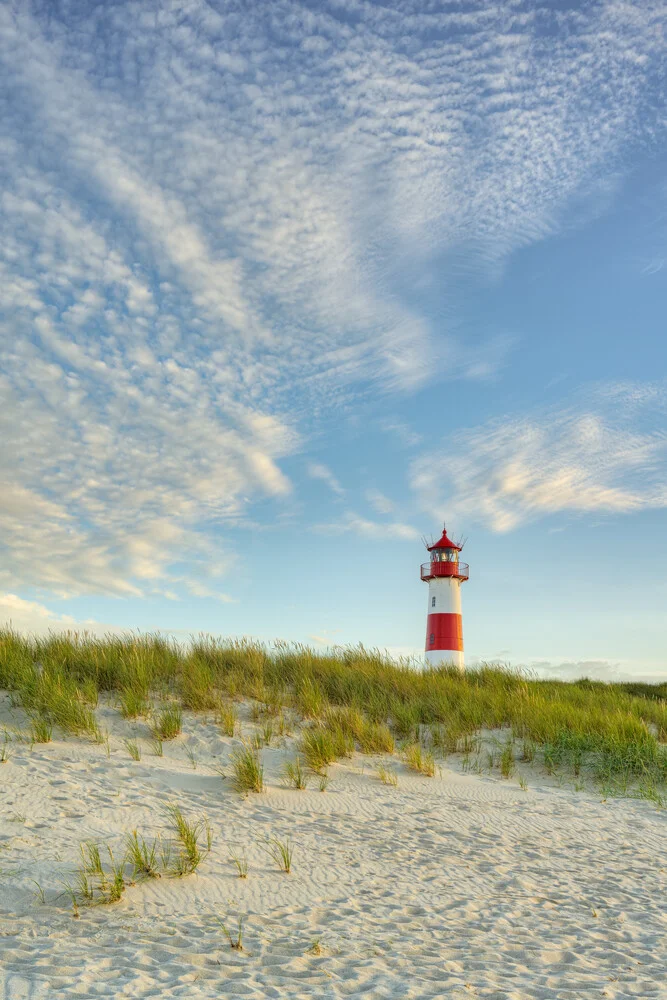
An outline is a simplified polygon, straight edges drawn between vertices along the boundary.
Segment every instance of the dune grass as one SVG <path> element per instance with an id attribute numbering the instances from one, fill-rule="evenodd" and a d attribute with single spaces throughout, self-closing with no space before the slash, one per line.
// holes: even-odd
<path id="1" fill-rule="evenodd" d="M 268 840 L 264 850 L 282 872 L 290 875 L 292 868 L 293 848 L 289 839 L 282 841 L 275 837 Z"/>
<path id="2" fill-rule="evenodd" d="M 210 852 L 212 844 L 212 832 L 208 821 L 203 817 L 196 821 L 188 820 L 177 805 L 170 805 L 167 810 L 177 841 L 178 851 L 171 866 L 170 874 L 181 877 L 195 872 L 199 866 Z M 200 842 L 205 835 L 205 846 Z"/>
<path id="3" fill-rule="evenodd" d="M 406 746 L 403 753 L 404 760 L 409 769 L 429 777 L 434 777 L 436 768 L 435 762 L 432 752 L 424 750 L 420 743 L 415 742 Z"/>
<path id="4" fill-rule="evenodd" d="M 300 757 L 298 755 L 294 760 L 285 762 L 282 769 L 282 779 L 285 786 L 300 790 L 306 789 L 307 785 L 307 780 L 306 775 L 302 766 Z"/>
<path id="5" fill-rule="evenodd" d="M 232 752 L 231 759 L 233 774 L 233 788 L 244 796 L 249 792 L 261 793 L 264 787 L 263 774 L 263 766 L 261 762 L 258 749 L 244 743 L 242 747 Z"/>
<path id="6" fill-rule="evenodd" d="M 185 647 L 157 635 L 95 636 L 70 632 L 38 638 L 0 629 L 0 689 L 7 689 L 33 720 L 39 719 L 68 735 L 101 739 L 94 709 L 99 692 L 114 692 L 122 711 L 139 709 L 150 696 L 168 700 L 164 727 L 159 713 L 152 734 L 159 739 L 171 739 L 180 732 L 180 707 L 195 711 L 221 708 L 235 698 L 253 699 L 259 718 L 274 719 L 287 707 L 311 722 L 299 750 L 307 766 L 319 773 L 354 749 L 364 753 L 392 753 L 394 739 L 422 744 L 434 753 L 472 752 L 476 736 L 482 729 L 500 731 L 517 741 L 517 760 L 532 757 L 554 772 L 590 776 L 611 789 L 643 789 L 646 795 L 667 785 L 667 684 L 605 683 L 586 679 L 574 682 L 538 680 L 498 666 L 486 665 L 461 673 L 448 667 L 415 672 L 407 662 L 392 662 L 388 657 L 360 646 L 320 653 L 303 646 L 278 643 L 273 648 L 247 641 L 224 641 L 202 636 Z"/>
<path id="7" fill-rule="evenodd" d="M 182 731 L 182 711 L 179 705 L 172 703 L 164 706 L 154 717 L 150 730 L 154 740 L 165 741 L 175 739 Z"/>

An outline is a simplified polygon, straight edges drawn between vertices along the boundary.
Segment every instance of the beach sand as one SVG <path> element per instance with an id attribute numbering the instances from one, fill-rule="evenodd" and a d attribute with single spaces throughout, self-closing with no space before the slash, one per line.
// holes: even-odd
<path id="1" fill-rule="evenodd" d="M 462 773 L 461 757 L 448 757 L 434 779 L 411 773 L 395 758 L 398 787 L 384 786 L 374 772 L 381 758 L 357 756 L 331 767 L 329 787 L 321 793 L 313 777 L 306 791 L 287 790 L 280 782 L 281 763 L 295 754 L 295 736 L 262 751 L 267 791 L 241 798 L 213 768 L 224 767 L 238 740 L 224 737 L 212 720 L 186 713 L 182 737 L 164 744 L 164 757 L 151 754 L 146 725 L 126 722 L 110 704 L 97 710 L 102 726 L 111 732 L 110 748 L 72 738 L 34 746 L 12 741 L 13 757 L 0 766 L 0 998 L 47 1000 L 60 997 L 210 998 L 396 998 L 473 997 L 552 1000 L 603 997 L 667 998 L 667 816 L 652 803 L 628 799 L 603 800 L 593 790 L 577 791 L 524 766 L 528 789 L 522 790 L 516 780 Z M 207 815 L 214 833 L 213 850 L 194 876 L 150 880 L 127 888 L 121 903 L 82 908 L 76 920 L 61 887 L 78 862 L 80 843 L 89 839 L 120 850 L 124 835 L 135 828 L 147 838 L 167 831 L 166 808 L 176 802 L 187 816 Z M 281 873 L 263 850 L 267 837 L 290 838 L 294 849 L 292 874 Z M 231 950 L 215 916 L 235 931 L 239 915 L 244 916 L 244 950 Z M 229 858 L 229 845 L 246 850 L 250 875 L 241 880 Z M 1 719 L 9 726 L 22 726 L 21 713 L 3 696 Z M 143 759 L 132 761 L 122 739 L 137 736 Z M 45 903 L 39 902 L 36 881 L 44 889 Z M 196 770 L 186 753 L 186 746 L 196 755 Z M 246 734 L 258 728 L 244 721 Z"/>

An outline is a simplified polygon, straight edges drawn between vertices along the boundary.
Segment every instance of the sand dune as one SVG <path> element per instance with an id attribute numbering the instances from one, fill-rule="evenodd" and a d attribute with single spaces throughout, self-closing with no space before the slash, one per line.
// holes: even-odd
<path id="1" fill-rule="evenodd" d="M 462 773 L 460 759 L 448 757 L 435 779 L 412 774 L 397 761 L 398 787 L 383 786 L 374 773 L 379 759 L 359 756 L 331 767 L 328 789 L 287 790 L 280 782 L 281 763 L 294 753 L 294 736 L 263 752 L 267 792 L 242 799 L 216 771 L 239 741 L 223 737 L 214 722 L 187 716 L 184 735 L 165 745 L 163 758 L 151 755 L 144 726 L 124 722 L 110 705 L 97 713 L 111 734 L 109 758 L 105 747 L 73 739 L 34 746 L 13 742 L 13 757 L 0 767 L 0 997 L 48 1000 L 55 997 L 398 998 L 473 997 L 552 1000 L 597 997 L 667 997 L 667 816 L 650 803 L 620 798 L 604 802 L 594 792 L 558 787 L 535 769 L 524 792 L 516 781 Z M 128 888 L 121 903 L 82 908 L 76 920 L 60 885 L 76 864 L 82 840 L 120 847 L 125 833 L 135 828 L 151 838 L 166 827 L 165 807 L 176 801 L 187 815 L 207 815 L 214 831 L 213 850 L 196 875 L 147 881 Z M 292 838 L 295 865 L 290 875 L 279 872 L 262 847 L 267 837 Z M 231 950 L 214 916 L 234 927 L 240 914 L 245 920 L 244 950 Z M 247 880 L 237 878 L 228 845 L 246 848 L 250 870 Z M 136 733 L 143 748 L 141 761 L 131 760 L 121 740 Z M 5 700 L 2 719 L 10 726 L 22 723 Z M 45 903 L 38 901 L 36 881 L 45 891 Z M 186 746 L 196 755 L 196 770 L 186 754 Z"/>

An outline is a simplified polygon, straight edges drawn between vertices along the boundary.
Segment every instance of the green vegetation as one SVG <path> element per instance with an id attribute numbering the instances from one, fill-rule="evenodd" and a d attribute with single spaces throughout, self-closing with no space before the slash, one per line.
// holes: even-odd
<path id="1" fill-rule="evenodd" d="M 398 777 L 395 771 L 380 765 L 377 769 L 376 773 L 378 778 L 383 784 L 395 787 L 398 785 Z"/>
<path id="2" fill-rule="evenodd" d="M 244 850 L 242 854 L 233 849 L 230 849 L 229 858 L 232 861 L 236 868 L 239 879 L 246 879 L 248 875 L 248 861 Z"/>
<path id="3" fill-rule="evenodd" d="M 127 739 L 123 742 L 130 756 L 133 760 L 138 761 L 141 759 L 141 751 L 139 745 L 136 740 Z"/>
<path id="4" fill-rule="evenodd" d="M 283 783 L 287 786 L 299 790 L 304 790 L 307 786 L 306 776 L 302 766 L 300 757 L 298 755 L 294 761 L 287 761 L 284 765 L 282 771 L 282 775 Z"/>
<path id="5" fill-rule="evenodd" d="M 239 915 L 237 931 L 234 937 L 232 935 L 223 921 L 214 914 L 214 918 L 222 929 L 228 941 L 231 948 L 239 951 L 243 950 L 243 917 Z"/>
<path id="6" fill-rule="evenodd" d="M 424 750 L 420 743 L 412 743 L 405 747 L 403 754 L 405 762 L 410 769 L 429 777 L 435 776 L 435 761 L 432 753 Z"/>
<path id="7" fill-rule="evenodd" d="M 150 729 L 154 740 L 159 741 L 175 739 L 182 732 L 182 712 L 180 706 L 173 704 L 168 704 L 161 709 L 155 717 Z"/>
<path id="8" fill-rule="evenodd" d="M 238 723 L 238 719 L 236 709 L 232 703 L 228 702 L 220 705 L 217 714 L 217 721 L 225 735 L 229 737 L 233 737 L 235 733 Z"/>
<path id="9" fill-rule="evenodd" d="M 285 841 L 281 841 L 277 838 L 271 838 L 267 843 L 265 850 L 269 856 L 281 871 L 287 874 L 291 873 L 293 850 L 289 838 Z"/>
<path id="10" fill-rule="evenodd" d="M 212 844 L 212 832 L 207 820 L 202 818 L 194 822 L 187 820 L 178 806 L 173 805 L 168 808 L 168 813 L 175 831 L 178 845 L 178 853 L 171 867 L 170 874 L 180 876 L 191 874 L 195 871 L 210 852 Z M 206 846 L 202 847 L 200 840 L 204 833 L 206 838 Z"/>
<path id="11" fill-rule="evenodd" d="M 246 744 L 231 753 L 231 760 L 233 772 L 233 785 L 234 789 L 244 795 L 250 792 L 261 793 L 263 789 L 263 769 L 257 749 Z"/>
<path id="12" fill-rule="evenodd" d="M 170 699 L 153 724 L 154 739 L 171 739 L 181 731 L 181 707 L 193 710 L 215 709 L 226 733 L 237 723 L 227 715 L 233 698 L 252 698 L 258 718 L 277 719 L 285 707 L 311 721 L 302 738 L 300 753 L 306 765 L 318 774 L 355 749 L 363 753 L 391 753 L 395 738 L 424 746 L 422 753 L 477 753 L 480 730 L 502 731 L 517 742 L 512 758 L 544 764 L 548 770 L 595 778 L 605 791 L 638 794 L 654 799 L 667 782 L 667 686 L 582 680 L 572 683 L 534 679 L 496 666 L 482 666 L 463 674 L 447 668 L 414 672 L 407 662 L 397 663 L 377 652 L 358 647 L 321 654 L 300 645 L 277 644 L 272 650 L 258 643 L 200 637 L 186 647 L 156 635 L 96 637 L 74 633 L 29 639 L 7 629 L 0 631 L 0 689 L 8 690 L 35 723 L 39 720 L 68 734 L 102 740 L 94 710 L 99 692 L 113 692 L 124 713 L 143 711 L 150 697 Z M 511 771 L 513 764 L 507 750 L 500 770 Z"/>

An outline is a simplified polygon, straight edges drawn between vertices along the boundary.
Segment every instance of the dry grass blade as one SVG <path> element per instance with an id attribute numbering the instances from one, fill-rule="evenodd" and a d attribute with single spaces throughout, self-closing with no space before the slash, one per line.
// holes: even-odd
<path id="1" fill-rule="evenodd" d="M 244 851 L 241 855 L 234 850 L 230 850 L 229 858 L 234 864 L 237 870 L 238 876 L 239 878 L 243 879 L 247 878 L 248 872 L 248 861 Z"/>
<path id="2" fill-rule="evenodd" d="M 214 914 L 214 918 L 223 930 L 231 948 L 239 951 L 243 950 L 243 917 L 239 916 L 236 935 L 233 937 L 224 922 Z"/>
<path id="3" fill-rule="evenodd" d="M 289 838 L 285 841 L 281 841 L 277 838 L 272 838 L 268 840 L 265 848 L 266 852 L 279 868 L 279 870 L 287 874 L 291 873 L 292 864 L 293 850 Z"/>
<path id="4" fill-rule="evenodd" d="M 398 783 L 398 777 L 395 771 L 394 771 L 381 765 L 377 769 L 377 775 L 380 781 L 384 784 L 396 787 Z"/>

